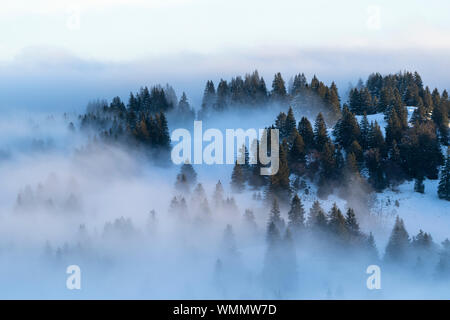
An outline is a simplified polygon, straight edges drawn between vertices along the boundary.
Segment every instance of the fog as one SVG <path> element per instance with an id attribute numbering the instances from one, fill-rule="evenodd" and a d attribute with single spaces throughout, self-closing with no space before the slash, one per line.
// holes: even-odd
<path id="1" fill-rule="evenodd" d="M 330 49 L 307 47 L 278 47 L 262 46 L 249 48 L 245 50 L 230 49 L 204 54 L 193 52 L 183 52 L 160 56 L 144 56 L 138 59 L 123 61 L 103 61 L 79 57 L 73 53 L 59 47 L 37 46 L 25 48 L 11 60 L 0 62 L 0 110 L 9 113 L 13 110 L 67 112 L 82 112 L 87 101 L 99 98 L 110 99 L 115 96 L 120 96 L 123 100 L 128 98 L 130 91 L 134 92 L 142 86 L 170 83 L 180 95 L 185 90 L 192 105 L 196 108 L 200 107 L 203 90 L 207 79 L 213 80 L 216 86 L 220 78 L 229 79 L 234 76 L 257 69 L 264 78 L 269 89 L 275 72 L 281 72 L 286 81 L 295 74 L 304 72 L 309 80 L 315 74 L 322 81 L 328 84 L 335 80 L 341 96 L 345 100 L 350 81 L 355 85 L 359 78 L 365 79 L 371 72 L 394 73 L 403 70 L 417 70 L 422 76 L 424 82 L 441 90 L 450 87 L 445 67 L 450 65 L 448 52 L 444 49 L 376 49 L 365 49 L 355 50 L 334 48 Z"/>
<path id="2" fill-rule="evenodd" d="M 205 192 L 181 192 L 174 187 L 179 166 L 157 166 L 144 154 L 125 146 L 104 143 L 79 130 L 76 114 L 19 112 L 1 118 L 0 160 L 0 298 L 80 299 L 100 298 L 151 299 L 257 299 L 332 299 L 447 298 L 450 293 L 447 281 L 434 277 L 435 255 L 425 262 L 418 273 L 416 263 L 405 266 L 391 266 L 369 253 L 343 249 L 326 235 L 306 233 L 291 240 L 281 233 L 281 242 L 273 244 L 267 243 L 266 234 L 271 204 L 254 199 L 254 191 L 249 190 L 237 195 L 232 194 L 229 185 L 232 166 L 194 166 Z M 261 113 L 231 111 L 205 122 L 204 128 L 263 128 L 273 123 L 281 108 L 273 104 Z M 355 189 L 355 200 L 365 204 L 366 210 L 355 207 L 364 232 L 372 231 L 381 257 L 393 222 L 392 215 L 382 219 L 371 217 L 367 198 L 361 199 Z M 373 264 L 382 266 L 382 290 L 367 290 L 366 267 Z M 81 270 L 81 290 L 67 290 L 66 285 L 66 267 L 77 264 Z M 334 202 L 344 211 L 350 203 L 334 193 L 320 203 L 327 213 Z M 218 202 L 213 198 L 214 188 L 219 179 L 224 187 L 224 199 L 233 196 L 236 202 Z M 307 214 L 316 198 L 314 185 L 309 184 L 310 193 L 300 193 Z M 175 195 L 178 200 L 185 197 L 187 210 L 170 204 Z M 287 223 L 287 208 L 281 207 L 281 217 Z M 296 118 L 306 113 L 306 109 L 296 108 Z M 246 208 L 252 211 L 254 219 L 245 214 Z M 407 220 L 407 226 L 414 226 L 414 220 Z M 68 129 L 71 122 L 75 123 L 75 130 Z M 449 230 L 445 225 L 440 230 Z"/>

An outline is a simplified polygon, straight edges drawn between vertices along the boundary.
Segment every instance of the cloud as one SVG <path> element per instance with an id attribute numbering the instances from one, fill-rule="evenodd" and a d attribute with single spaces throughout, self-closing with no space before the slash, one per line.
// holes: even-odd
<path id="1" fill-rule="evenodd" d="M 292 46 L 256 46 L 250 49 L 229 49 L 208 54 L 192 52 L 181 52 L 163 56 L 157 55 L 120 62 L 108 62 L 92 59 L 81 58 L 67 50 L 56 47 L 35 46 L 26 48 L 9 63 L 3 62 L 0 66 L 0 108 L 4 110 L 13 107 L 65 111 L 77 109 L 82 110 L 90 99 L 103 98 L 110 99 L 117 95 L 126 99 L 130 91 L 137 91 L 141 86 L 171 83 L 179 94 L 184 90 L 195 107 L 200 104 L 205 81 L 210 79 L 217 83 L 221 78 L 228 79 L 257 69 L 264 78 L 269 89 L 274 72 L 281 72 L 286 81 L 296 73 L 304 72 L 309 80 L 315 74 L 323 81 L 330 83 L 335 80 L 343 96 L 350 82 L 356 83 L 359 77 L 365 78 L 372 72 L 393 73 L 403 70 L 417 70 L 422 76 L 425 84 L 432 88 L 437 87 L 441 90 L 450 88 L 450 80 L 446 72 L 450 67 L 450 50 L 445 49 L 435 50 L 399 49 L 395 50 L 383 49 L 308 48 L 304 49 Z"/>

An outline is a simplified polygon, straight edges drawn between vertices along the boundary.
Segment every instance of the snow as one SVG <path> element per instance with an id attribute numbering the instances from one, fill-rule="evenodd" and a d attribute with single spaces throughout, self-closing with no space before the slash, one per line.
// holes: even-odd
<path id="1" fill-rule="evenodd" d="M 377 245 L 383 249 L 386 243 L 394 222 L 395 216 L 398 215 L 404 220 L 406 228 L 410 236 L 416 235 L 420 229 L 431 234 L 435 242 L 439 243 L 450 237 L 450 202 L 438 198 L 437 194 L 438 180 L 424 180 L 425 194 L 414 192 L 414 181 L 406 182 L 400 185 L 397 190 L 386 189 L 383 193 L 377 193 L 372 210 L 373 214 L 382 216 L 385 220 L 384 230 L 379 235 L 377 239 Z M 398 208 L 395 204 L 397 200 L 399 204 Z"/>

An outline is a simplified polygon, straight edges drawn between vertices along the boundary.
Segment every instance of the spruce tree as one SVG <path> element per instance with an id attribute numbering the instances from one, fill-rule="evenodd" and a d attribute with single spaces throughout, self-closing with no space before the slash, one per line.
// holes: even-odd
<path id="1" fill-rule="evenodd" d="M 306 117 L 302 117 L 298 125 L 298 132 L 302 137 L 304 141 L 306 151 L 308 151 L 314 148 L 314 133 L 311 124 L 307 118 Z"/>
<path id="2" fill-rule="evenodd" d="M 285 224 L 285 223 L 281 216 L 281 213 L 278 202 L 276 198 L 274 198 L 272 202 L 272 206 L 270 211 L 269 220 L 269 226 L 271 223 L 275 223 L 274 224 L 279 231 L 280 231 L 284 230 Z"/>
<path id="3" fill-rule="evenodd" d="M 350 207 L 347 211 L 345 219 L 345 223 L 347 230 L 347 231 L 351 236 L 356 237 L 360 236 L 360 231 L 359 224 L 358 224 L 354 210 L 351 208 Z"/>
<path id="4" fill-rule="evenodd" d="M 213 81 L 209 80 L 206 84 L 203 96 L 200 115 L 202 117 L 207 117 L 210 113 L 216 102 L 216 94 L 214 85 Z"/>
<path id="5" fill-rule="evenodd" d="M 278 170 L 276 174 L 270 176 L 269 180 L 269 184 L 267 192 L 267 198 L 270 199 L 273 197 L 277 197 L 281 202 L 285 203 L 289 201 L 291 192 L 290 185 L 290 173 L 287 155 L 287 147 L 286 143 L 282 143 L 279 148 L 279 166 Z"/>
<path id="6" fill-rule="evenodd" d="M 329 229 L 331 233 L 338 237 L 338 238 L 343 239 L 346 237 L 347 233 L 346 225 L 346 221 L 340 210 L 337 206 L 336 203 L 334 203 L 329 213 L 328 225 L 328 229 Z"/>
<path id="7" fill-rule="evenodd" d="M 241 193 L 245 188 L 245 176 L 244 171 L 242 165 L 238 164 L 236 160 L 232 173 L 231 180 L 231 187 L 233 192 L 237 193 Z"/>
<path id="8" fill-rule="evenodd" d="M 315 148 L 320 152 L 322 152 L 326 143 L 330 141 L 327 131 L 327 129 L 324 118 L 322 114 L 323 113 L 319 113 L 316 118 L 314 129 L 314 138 Z"/>
<path id="9" fill-rule="evenodd" d="M 305 145 L 304 141 L 301 135 L 294 128 L 294 135 L 292 145 L 289 151 L 289 164 L 292 172 L 297 174 L 301 174 L 306 162 L 306 158 Z"/>
<path id="10" fill-rule="evenodd" d="M 378 254 L 378 252 L 373 234 L 371 231 L 368 237 L 367 236 L 366 245 L 366 251 L 367 257 L 373 261 L 373 260 L 377 261 L 379 257 Z"/>
<path id="11" fill-rule="evenodd" d="M 291 203 L 291 207 L 288 213 L 288 226 L 295 234 L 297 233 L 304 228 L 304 220 L 305 212 L 301 200 L 298 196 L 297 193 L 293 198 Z"/>
<path id="12" fill-rule="evenodd" d="M 358 141 L 360 138 L 360 128 L 356 119 L 353 113 L 349 111 L 348 107 L 343 107 L 342 117 L 336 124 L 334 129 L 333 134 L 336 138 L 336 141 L 341 144 L 342 147 L 347 150 L 353 141 Z"/>
<path id="13" fill-rule="evenodd" d="M 320 230 L 325 230 L 325 229 L 327 225 L 327 219 L 326 215 L 324 211 L 320 205 L 320 202 L 316 200 L 313 204 L 310 210 L 308 220 L 308 226 L 312 229 L 317 231 Z"/>
<path id="14" fill-rule="evenodd" d="M 192 165 L 188 162 L 186 161 L 182 166 L 180 170 L 180 174 L 184 175 L 189 186 L 191 187 L 197 184 L 197 174 L 194 169 Z"/>
<path id="15" fill-rule="evenodd" d="M 216 185 L 215 188 L 215 190 L 213 196 L 214 203 L 216 208 L 218 208 L 222 206 L 224 201 L 224 190 L 221 181 L 219 180 Z"/>
<path id="16" fill-rule="evenodd" d="M 279 72 L 275 74 L 274 79 L 272 83 L 272 93 L 271 91 L 272 98 L 276 101 L 281 101 L 281 102 L 285 100 L 287 93 L 284 80 L 283 79 L 280 72 L 279 74 Z"/>
<path id="17" fill-rule="evenodd" d="M 296 129 L 296 120 L 293 111 L 292 107 L 289 107 L 289 109 L 288 113 L 286 117 L 285 124 L 286 137 L 290 143 L 292 141 L 294 137 L 294 131 L 298 131 L 294 129 Z"/>
<path id="18" fill-rule="evenodd" d="M 360 127 L 360 138 L 359 142 L 361 146 L 364 151 L 368 149 L 369 147 L 369 139 L 370 125 L 368 121 L 367 115 L 365 112 L 362 119 L 361 118 Z"/>
<path id="19" fill-rule="evenodd" d="M 397 216 L 389 241 L 386 247 L 385 254 L 385 260 L 392 262 L 402 262 L 407 257 L 408 251 L 410 244 L 409 236 L 405 228 L 403 220 Z"/>

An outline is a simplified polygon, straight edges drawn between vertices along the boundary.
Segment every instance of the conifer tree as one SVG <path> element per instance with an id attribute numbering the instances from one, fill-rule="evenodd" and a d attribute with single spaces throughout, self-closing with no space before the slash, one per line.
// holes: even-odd
<path id="1" fill-rule="evenodd" d="M 314 129 L 314 136 L 315 148 L 320 152 L 322 152 L 326 143 L 330 141 L 327 131 L 326 125 L 322 113 L 319 113 L 316 118 Z"/>
<path id="2" fill-rule="evenodd" d="M 216 94 L 214 85 L 213 81 L 208 80 L 206 84 L 203 96 L 201 107 L 201 111 L 200 113 L 201 117 L 207 117 L 216 102 Z"/>
<path id="3" fill-rule="evenodd" d="M 308 225 L 311 229 L 316 230 L 325 230 L 325 229 L 327 225 L 327 218 L 324 211 L 320 205 L 320 202 L 316 200 L 313 204 L 310 210 L 308 220 Z"/>
<path id="4" fill-rule="evenodd" d="M 378 252 L 373 234 L 371 231 L 368 237 L 367 236 L 366 245 L 366 251 L 368 258 L 376 261 L 379 258 L 378 253 Z"/>
<path id="5" fill-rule="evenodd" d="M 287 149 L 286 143 L 282 143 L 279 148 L 279 166 L 278 170 L 276 174 L 270 176 L 269 180 L 269 184 L 267 192 L 267 198 L 270 199 L 276 196 L 281 202 L 285 203 L 289 201 L 291 192 L 290 185 L 290 172 L 287 157 Z"/>
<path id="6" fill-rule="evenodd" d="M 336 119 L 339 117 L 341 112 L 340 107 L 340 98 L 338 92 L 337 86 L 336 85 L 333 81 L 325 97 L 325 99 L 327 103 L 330 107 L 333 118 Z"/>
<path id="7" fill-rule="evenodd" d="M 295 233 L 297 233 L 304 228 L 304 220 L 305 212 L 301 200 L 296 193 L 291 202 L 291 207 L 288 213 L 288 227 Z"/>
<path id="8" fill-rule="evenodd" d="M 191 187 L 197 184 L 197 174 L 194 169 L 192 165 L 188 162 L 186 161 L 182 166 L 180 170 L 180 174 L 184 175 L 186 180 L 187 184 Z"/>
<path id="9" fill-rule="evenodd" d="M 336 138 L 336 141 L 341 144 L 342 147 L 347 150 L 353 141 L 358 141 L 360 138 L 360 129 L 357 121 L 353 113 L 349 111 L 348 107 L 344 107 L 342 113 L 342 117 L 336 124 L 334 129 L 333 134 Z"/>
<path id="10" fill-rule="evenodd" d="M 308 151 L 314 148 L 314 133 L 311 124 L 307 118 L 303 116 L 298 125 L 298 132 L 302 137 L 304 141 L 306 151 Z"/>
<path id="11" fill-rule="evenodd" d="M 215 110 L 220 111 L 222 111 L 226 109 L 229 103 L 230 97 L 230 89 L 226 81 L 222 79 L 221 79 L 218 85 L 217 90 L 217 98 L 216 102 L 214 106 Z"/>
<path id="12" fill-rule="evenodd" d="M 350 207 L 347 211 L 345 219 L 345 223 L 347 230 L 347 231 L 351 236 L 356 237 L 360 236 L 360 231 L 359 224 L 358 224 L 354 210 L 351 208 Z"/>
<path id="13" fill-rule="evenodd" d="M 289 142 L 292 142 L 294 134 L 294 130 L 296 129 L 296 120 L 293 111 L 292 107 L 289 107 L 289 109 L 288 113 L 286 117 L 285 124 L 286 137 L 284 138 L 287 138 Z"/>
<path id="14" fill-rule="evenodd" d="M 368 121 L 367 115 L 365 112 L 362 119 L 361 118 L 360 127 L 360 138 L 359 143 L 364 151 L 368 149 L 369 147 L 369 139 L 370 125 Z"/>
<path id="15" fill-rule="evenodd" d="M 274 79 L 272 83 L 272 90 L 271 94 L 273 99 L 280 101 L 284 101 L 286 97 L 287 93 L 284 80 L 283 79 L 281 75 L 281 73 L 277 72 L 279 73 L 275 74 Z"/>
<path id="16" fill-rule="evenodd" d="M 233 192 L 237 193 L 241 193 L 245 188 L 245 176 L 244 171 L 242 165 L 238 164 L 236 160 L 232 173 L 231 180 L 231 187 Z"/>
<path id="17" fill-rule="evenodd" d="M 328 227 L 332 234 L 336 236 L 341 239 L 345 238 L 347 234 L 346 225 L 346 221 L 340 210 L 337 206 L 336 203 L 334 203 L 329 213 L 328 226 Z"/>
<path id="18" fill-rule="evenodd" d="M 222 206 L 224 201 L 224 190 L 221 181 L 219 180 L 216 185 L 215 188 L 215 190 L 213 196 L 214 204 L 216 208 L 218 208 Z"/>
<path id="19" fill-rule="evenodd" d="M 303 168 L 304 168 L 306 161 L 305 143 L 302 137 L 294 127 L 293 141 L 291 148 L 289 151 L 289 164 L 292 172 L 297 174 L 301 174 Z"/>
<path id="20" fill-rule="evenodd" d="M 397 216 L 389 241 L 386 247 L 385 254 L 385 260 L 392 262 L 400 262 L 404 260 L 407 256 L 408 251 L 410 244 L 409 236 L 404 226 L 404 221 Z"/>
<path id="21" fill-rule="evenodd" d="M 273 222 L 276 227 L 279 232 L 280 231 L 284 230 L 285 224 L 285 223 L 281 216 L 281 213 L 278 202 L 276 198 L 274 198 L 272 202 L 272 206 L 270 212 L 269 221 L 269 225 Z"/>

